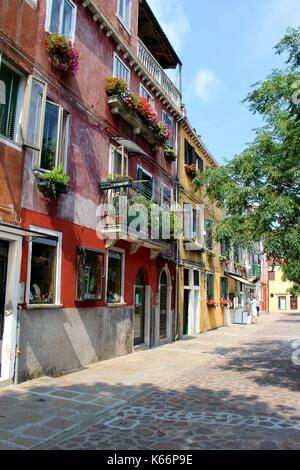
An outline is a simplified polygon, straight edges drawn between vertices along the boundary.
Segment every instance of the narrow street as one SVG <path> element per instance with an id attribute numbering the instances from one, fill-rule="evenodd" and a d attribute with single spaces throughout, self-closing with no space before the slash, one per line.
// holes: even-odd
<path id="1" fill-rule="evenodd" d="M 300 339 L 300 314 L 279 314 L 263 318 L 259 325 L 235 326 L 220 329 L 201 336 L 152 350 L 140 351 L 128 356 L 93 365 L 83 370 L 58 378 L 44 378 L 16 386 L 0 387 L 0 449 L 150 449 L 184 450 L 201 449 L 300 449 L 300 366 L 292 363 L 293 342 Z"/>

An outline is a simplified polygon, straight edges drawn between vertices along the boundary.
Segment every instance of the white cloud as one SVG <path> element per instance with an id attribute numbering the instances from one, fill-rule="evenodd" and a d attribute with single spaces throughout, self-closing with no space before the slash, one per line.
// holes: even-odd
<path id="1" fill-rule="evenodd" d="M 220 81 L 212 70 L 206 69 L 201 69 L 196 75 L 194 82 L 196 95 L 204 101 L 208 101 L 210 98 L 213 91 L 220 85 Z"/>
<path id="2" fill-rule="evenodd" d="M 150 6 L 156 16 L 172 45 L 177 52 L 180 52 L 184 43 L 185 38 L 190 28 L 190 24 L 187 16 L 184 11 L 183 0 L 147 0 Z"/>

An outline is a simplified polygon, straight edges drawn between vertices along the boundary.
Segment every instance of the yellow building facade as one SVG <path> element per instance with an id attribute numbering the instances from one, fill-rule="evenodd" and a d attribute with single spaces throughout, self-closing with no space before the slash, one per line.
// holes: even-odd
<path id="1" fill-rule="evenodd" d="M 222 212 L 207 201 L 202 188 L 196 191 L 193 182 L 193 176 L 190 172 L 190 165 L 194 165 L 201 171 L 205 171 L 205 168 L 218 166 L 216 162 L 186 118 L 180 129 L 180 155 L 178 163 L 179 193 L 179 203 L 184 215 L 184 233 L 182 239 L 178 243 L 178 331 L 180 337 L 187 335 L 194 335 L 224 326 L 224 313 L 225 307 L 220 304 L 222 298 L 228 298 L 228 279 L 224 274 L 224 266 L 220 259 L 220 245 L 213 240 L 212 233 L 213 221 L 222 219 Z"/>
<path id="2" fill-rule="evenodd" d="M 274 268 L 269 268 L 268 276 L 269 292 L 269 313 L 276 313 L 280 312 L 282 313 L 289 312 L 300 313 L 300 296 L 296 297 L 291 295 L 290 292 L 292 285 L 290 282 L 283 280 L 283 275 L 282 270 L 279 265 Z"/>

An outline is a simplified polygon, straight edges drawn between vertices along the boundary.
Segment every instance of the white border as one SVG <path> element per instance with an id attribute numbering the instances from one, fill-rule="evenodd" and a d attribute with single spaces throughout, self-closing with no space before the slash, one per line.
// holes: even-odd
<path id="1" fill-rule="evenodd" d="M 116 248 L 114 247 L 112 248 L 107 250 L 106 271 L 105 293 L 105 303 L 108 307 L 112 306 L 113 307 L 120 305 L 120 306 L 125 304 L 124 293 L 125 295 L 125 289 L 124 291 L 125 283 L 125 250 L 120 248 Z M 121 302 L 117 303 L 108 303 L 107 300 L 108 275 L 109 254 L 112 251 L 122 253 L 122 271 L 121 292 Z"/>
<path id="2" fill-rule="evenodd" d="M 29 226 L 30 230 L 32 230 L 43 235 L 48 235 L 57 238 L 57 249 L 56 268 L 55 291 L 55 305 L 60 306 L 61 289 L 62 257 L 62 243 L 63 233 L 31 225 Z M 30 306 L 39 305 L 44 306 L 46 310 L 49 304 L 32 304 L 29 302 L 30 296 L 31 265 L 32 249 L 32 241 L 30 241 L 28 245 L 28 258 L 27 271 L 26 294 L 26 304 Z"/>

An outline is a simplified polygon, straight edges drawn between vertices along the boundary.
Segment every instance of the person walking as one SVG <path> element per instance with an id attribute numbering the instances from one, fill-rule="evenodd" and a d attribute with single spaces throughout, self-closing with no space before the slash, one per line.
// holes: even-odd
<path id="1" fill-rule="evenodd" d="M 251 298 L 249 302 L 248 302 L 250 307 L 250 311 L 252 320 L 252 322 L 256 324 L 258 323 L 258 319 L 259 303 L 256 298 L 252 297 Z"/>

